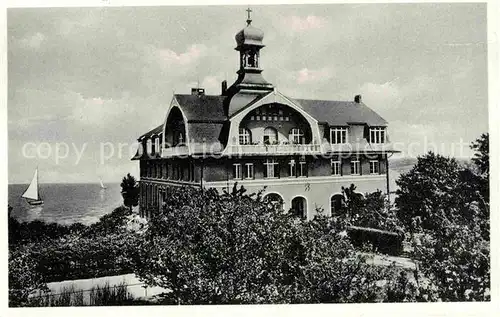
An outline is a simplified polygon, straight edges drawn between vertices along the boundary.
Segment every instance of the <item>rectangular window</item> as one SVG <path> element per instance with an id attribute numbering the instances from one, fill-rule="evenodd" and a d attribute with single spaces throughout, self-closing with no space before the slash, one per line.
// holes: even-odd
<path id="1" fill-rule="evenodd" d="M 379 174 L 379 161 L 377 160 L 371 160 L 370 163 L 370 174 Z"/>
<path id="2" fill-rule="evenodd" d="M 374 128 L 370 128 L 369 133 L 369 142 L 372 143 L 385 143 L 385 128 L 381 127 L 376 127 Z"/>
<path id="3" fill-rule="evenodd" d="M 233 178 L 236 179 L 241 179 L 242 177 L 241 164 L 237 163 L 235 164 L 233 164 Z"/>
<path id="4" fill-rule="evenodd" d="M 330 139 L 332 144 L 344 144 L 348 142 L 348 128 L 346 127 L 339 127 L 335 128 L 330 128 Z"/>
<path id="5" fill-rule="evenodd" d="M 265 167 L 265 171 L 264 169 L 265 174 L 264 177 L 267 178 L 275 178 L 279 177 L 279 164 L 276 160 L 272 159 L 267 159 L 265 163 L 264 162 Z"/>
<path id="6" fill-rule="evenodd" d="M 156 138 L 155 139 L 155 153 L 160 153 L 160 138 L 158 137 Z"/>
<path id="7" fill-rule="evenodd" d="M 296 177 L 296 167 L 295 160 L 293 159 L 291 159 L 289 163 L 289 177 Z"/>
<path id="8" fill-rule="evenodd" d="M 360 161 L 358 160 L 355 160 L 351 161 L 351 175 L 360 175 Z"/>
<path id="9" fill-rule="evenodd" d="M 337 176 L 341 176 L 341 162 L 339 160 L 333 159 L 331 161 L 331 174 Z"/>
<path id="10" fill-rule="evenodd" d="M 254 167 L 253 163 L 246 163 L 245 166 L 245 179 L 253 179 L 254 177 Z"/>
<path id="11" fill-rule="evenodd" d="M 306 161 L 300 161 L 299 164 L 298 173 L 298 177 L 307 177 L 308 172 L 307 163 Z"/>

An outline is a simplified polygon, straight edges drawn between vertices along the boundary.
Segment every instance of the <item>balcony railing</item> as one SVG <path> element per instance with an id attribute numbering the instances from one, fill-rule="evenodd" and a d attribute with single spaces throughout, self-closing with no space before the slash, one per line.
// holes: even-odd
<path id="1" fill-rule="evenodd" d="M 163 148 L 162 151 L 161 155 L 162 157 L 181 156 L 185 156 L 189 154 L 189 148 L 186 146 L 177 146 L 173 147 Z"/>
<path id="2" fill-rule="evenodd" d="M 225 151 L 227 155 L 228 154 L 260 155 L 263 154 L 283 155 L 315 153 L 320 153 L 322 147 L 318 144 L 288 144 L 266 145 L 259 144 L 257 145 L 228 145 Z"/>

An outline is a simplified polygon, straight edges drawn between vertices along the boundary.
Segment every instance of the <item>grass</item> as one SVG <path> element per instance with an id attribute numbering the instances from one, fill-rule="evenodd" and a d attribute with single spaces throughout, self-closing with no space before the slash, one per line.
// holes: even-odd
<path id="1" fill-rule="evenodd" d="M 147 301 L 141 301 L 134 299 L 133 295 L 129 292 L 125 283 L 122 283 L 115 286 L 111 286 L 107 283 L 103 286 L 98 286 L 86 291 L 78 290 L 73 286 L 62 288 L 60 293 L 56 294 L 46 293 L 40 296 L 36 297 L 30 299 L 29 306 L 34 307 L 46 307 L 69 306 L 112 306 L 149 304 Z"/>

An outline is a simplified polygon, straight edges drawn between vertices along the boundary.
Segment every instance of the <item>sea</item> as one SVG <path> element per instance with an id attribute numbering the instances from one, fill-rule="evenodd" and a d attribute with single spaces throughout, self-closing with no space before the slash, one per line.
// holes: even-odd
<path id="1" fill-rule="evenodd" d="M 97 222 L 101 216 L 111 212 L 124 203 L 120 193 L 121 188 L 119 183 L 114 183 L 106 184 L 107 189 L 101 189 L 100 183 L 90 184 L 64 184 L 50 183 L 48 184 L 39 184 L 40 195 L 44 201 L 43 205 L 37 206 L 30 206 L 21 196 L 28 186 L 28 184 L 9 184 L 8 189 L 8 204 L 13 208 L 11 215 L 20 221 L 26 221 L 41 220 L 47 222 L 54 222 L 62 224 L 70 224 L 78 222 L 85 224 L 89 224 Z"/>

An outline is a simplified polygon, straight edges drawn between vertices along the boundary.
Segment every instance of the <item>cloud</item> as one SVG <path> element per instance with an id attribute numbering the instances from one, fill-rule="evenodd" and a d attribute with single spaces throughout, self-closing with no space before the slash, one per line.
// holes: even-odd
<path id="1" fill-rule="evenodd" d="M 176 53 L 175 51 L 168 49 L 161 49 L 157 52 L 161 62 L 167 66 L 185 66 L 190 65 L 197 61 L 202 56 L 206 55 L 207 51 L 207 47 L 202 44 L 192 44 L 186 52 L 180 53 Z"/>
<path id="2" fill-rule="evenodd" d="M 28 48 L 36 49 L 40 48 L 41 44 L 46 40 L 46 36 L 43 34 L 39 32 L 36 33 L 30 36 L 24 38 L 20 40 L 21 45 Z"/>
<path id="3" fill-rule="evenodd" d="M 312 15 L 308 15 L 307 17 L 292 16 L 286 17 L 283 21 L 284 25 L 294 31 L 305 31 L 315 29 L 320 29 L 326 26 L 327 20 L 321 17 Z"/>
<path id="4" fill-rule="evenodd" d="M 301 70 L 294 72 L 292 76 L 294 77 L 295 81 L 299 84 L 304 84 L 315 83 L 319 82 L 326 81 L 332 77 L 332 73 L 329 68 L 324 68 L 317 70 L 313 70 L 306 68 L 301 69 Z"/>
<path id="5" fill-rule="evenodd" d="M 398 84 L 393 81 L 391 82 L 386 82 L 382 84 L 370 83 L 372 82 L 365 83 L 360 87 L 359 91 L 363 97 L 364 100 L 369 102 L 370 106 L 378 109 L 385 108 L 391 108 L 395 107 L 401 103 L 403 99 L 401 88 Z"/>

